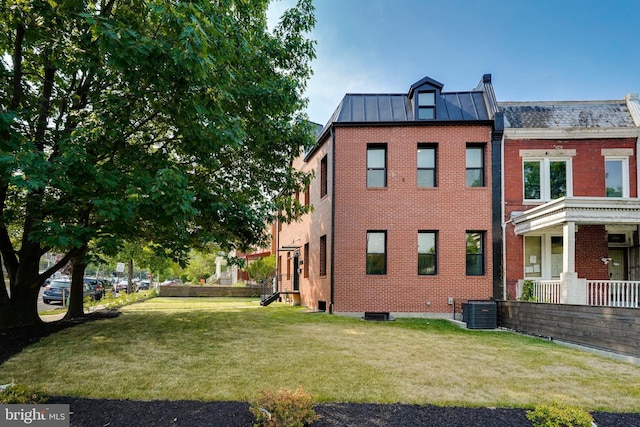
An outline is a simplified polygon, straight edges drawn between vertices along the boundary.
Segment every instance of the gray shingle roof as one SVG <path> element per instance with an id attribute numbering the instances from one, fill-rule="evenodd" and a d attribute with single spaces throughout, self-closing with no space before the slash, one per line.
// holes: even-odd
<path id="1" fill-rule="evenodd" d="M 635 127 L 633 119 L 625 101 L 574 101 L 552 102 L 498 102 L 499 108 L 504 112 L 505 128 L 534 128 L 538 129 L 545 128 L 631 128 Z"/>

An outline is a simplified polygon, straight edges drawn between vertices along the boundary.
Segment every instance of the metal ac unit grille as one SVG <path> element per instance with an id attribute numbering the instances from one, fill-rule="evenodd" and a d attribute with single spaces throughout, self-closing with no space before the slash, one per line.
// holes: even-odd
<path id="1" fill-rule="evenodd" d="M 495 329 L 497 326 L 497 307 L 495 302 L 491 301 L 470 301 L 463 304 L 463 319 L 467 324 L 467 328 L 472 329 Z"/>

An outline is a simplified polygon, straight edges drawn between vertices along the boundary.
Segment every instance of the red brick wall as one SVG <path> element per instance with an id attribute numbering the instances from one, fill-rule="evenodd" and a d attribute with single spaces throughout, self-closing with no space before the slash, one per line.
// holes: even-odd
<path id="1" fill-rule="evenodd" d="M 603 197 L 605 193 L 604 157 L 600 151 L 604 148 L 620 148 L 635 149 L 636 138 L 620 138 L 616 139 L 552 140 L 506 140 L 504 146 L 504 160 L 505 198 L 507 213 L 513 210 L 522 210 L 522 159 L 519 154 L 521 150 L 527 150 L 534 149 L 554 151 L 559 147 L 566 150 L 576 150 L 576 156 L 572 157 L 573 183 L 573 196 L 580 196 Z M 637 197 L 637 172 L 636 155 L 629 158 L 629 173 L 630 197 Z"/>
<path id="2" fill-rule="evenodd" d="M 576 271 L 579 277 L 594 280 L 605 280 L 609 279 L 608 272 L 608 266 L 603 263 L 601 259 L 608 256 L 608 243 L 606 231 L 604 225 L 579 225 L 576 235 L 576 244 L 575 248 L 576 264 Z"/>
<path id="3" fill-rule="evenodd" d="M 305 243 L 309 243 L 309 259 L 300 258 L 309 265 L 309 277 L 305 278 L 303 273 L 299 277 L 300 295 L 291 296 L 295 302 L 313 309 L 318 309 L 318 301 L 325 301 L 328 307 L 330 300 L 330 280 L 331 262 L 330 253 L 331 231 L 331 190 L 332 182 L 331 178 L 332 168 L 331 160 L 332 154 L 330 140 L 327 140 L 306 163 L 301 156 L 293 162 L 293 167 L 308 172 L 314 172 L 314 176 L 309 189 L 310 203 L 313 207 L 313 212 L 305 215 L 290 224 L 283 224 L 282 229 L 277 236 L 277 246 L 280 248 L 284 246 L 299 246 L 301 255 L 303 255 Z M 293 261 L 288 258 L 289 252 L 280 252 L 282 262 L 279 267 L 281 289 L 292 289 L 292 277 L 286 277 L 287 266 L 292 270 Z M 325 155 L 328 159 L 328 194 L 320 198 L 320 161 Z M 323 234 L 327 236 L 327 274 L 322 276 L 319 274 L 320 250 L 320 238 Z M 305 202 L 303 193 L 301 193 L 301 203 Z"/>
<path id="4" fill-rule="evenodd" d="M 429 313 L 450 313 L 452 308 L 447 303 L 448 297 L 454 297 L 459 303 L 464 299 L 488 299 L 492 295 L 491 201 L 490 126 L 464 126 L 364 127 L 336 127 L 335 133 L 335 312 L 358 312 L 371 311 Z M 417 274 L 417 233 L 421 230 L 438 230 L 438 274 L 434 276 L 421 276 Z M 387 230 L 387 275 L 366 275 L 366 234 L 368 230 Z M 387 188 L 366 188 L 366 152 L 368 143 L 387 143 Z M 417 174 L 416 163 L 418 143 L 437 143 L 437 188 L 417 188 Z M 475 142 L 485 143 L 485 187 L 466 188 L 466 144 Z M 485 231 L 485 274 L 481 276 L 466 276 L 466 233 L 468 231 Z"/>

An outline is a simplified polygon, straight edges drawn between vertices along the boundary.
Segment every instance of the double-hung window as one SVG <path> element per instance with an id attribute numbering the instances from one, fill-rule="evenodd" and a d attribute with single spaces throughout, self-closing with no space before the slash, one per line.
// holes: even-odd
<path id="1" fill-rule="evenodd" d="M 437 233 L 434 231 L 420 231 L 418 234 L 418 275 L 433 275 L 437 274 Z"/>
<path id="2" fill-rule="evenodd" d="M 305 243 L 303 250 L 303 277 L 308 279 L 309 275 L 309 243 Z"/>
<path id="3" fill-rule="evenodd" d="M 321 198 L 327 195 L 328 185 L 328 162 L 326 154 L 321 160 L 320 165 L 320 196 Z"/>
<path id="4" fill-rule="evenodd" d="M 367 187 L 372 188 L 377 188 L 386 187 L 386 144 L 367 144 Z"/>
<path id="5" fill-rule="evenodd" d="M 382 275 L 386 274 L 386 231 L 367 231 L 367 241 L 366 274 L 377 275 Z"/>
<path id="6" fill-rule="evenodd" d="M 327 239 L 326 235 L 320 236 L 319 249 L 319 276 L 327 276 Z"/>
<path id="7" fill-rule="evenodd" d="M 467 187 L 484 187 L 484 147 L 479 145 L 467 145 L 466 150 L 466 183 Z"/>
<path id="8" fill-rule="evenodd" d="M 485 274 L 484 269 L 484 251 L 485 243 L 484 245 L 485 236 L 484 232 L 478 231 L 468 231 L 466 234 L 466 275 L 471 276 L 480 276 Z"/>
<path id="9" fill-rule="evenodd" d="M 628 157 L 605 157 L 605 175 L 606 197 L 629 198 L 629 178 Z"/>
<path id="10" fill-rule="evenodd" d="M 545 234 L 543 235 L 530 235 L 524 236 L 524 278 L 559 278 L 563 270 L 563 237 L 555 235 Z"/>
<path id="11" fill-rule="evenodd" d="M 567 196 L 571 196 L 571 162 L 567 159 L 547 158 L 539 159 L 525 159 L 523 162 L 523 200 L 530 201 L 543 202 Z"/>
<path id="12" fill-rule="evenodd" d="M 418 120 L 434 120 L 436 116 L 435 107 L 436 105 L 435 92 L 433 91 L 418 92 Z"/>
<path id="13" fill-rule="evenodd" d="M 418 144 L 417 151 L 417 187 L 436 187 L 436 148 L 434 145 L 426 144 Z"/>

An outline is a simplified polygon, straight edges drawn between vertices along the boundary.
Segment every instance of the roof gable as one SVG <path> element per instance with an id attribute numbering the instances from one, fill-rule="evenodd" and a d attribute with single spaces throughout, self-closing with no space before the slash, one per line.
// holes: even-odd
<path id="1" fill-rule="evenodd" d="M 438 94 L 440 93 L 444 85 L 441 83 L 427 76 L 426 76 L 420 80 L 412 85 L 410 87 L 408 94 L 408 98 L 412 99 L 415 91 L 426 90 L 434 90 Z"/>

